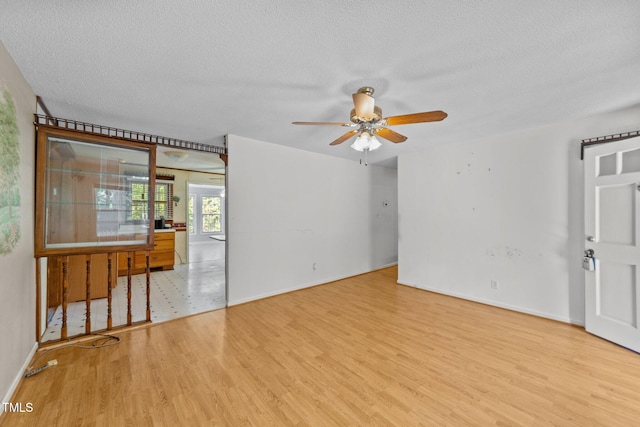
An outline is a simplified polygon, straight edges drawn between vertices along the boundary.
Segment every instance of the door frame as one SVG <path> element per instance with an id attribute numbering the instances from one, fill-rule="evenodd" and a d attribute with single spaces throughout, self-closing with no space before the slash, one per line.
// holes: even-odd
<path id="1" fill-rule="evenodd" d="M 191 234 L 189 231 L 189 222 L 188 207 L 190 196 L 195 195 L 194 204 L 194 228 L 196 232 L 195 235 L 201 235 L 200 231 L 201 207 L 201 198 L 204 196 L 213 196 L 221 198 L 221 206 L 220 225 L 221 231 L 218 233 L 208 233 L 206 235 L 225 234 L 226 213 L 226 185 L 203 184 L 197 182 L 187 181 L 185 210 L 187 208 L 186 219 L 187 247 L 187 261 L 189 258 L 188 247 L 190 243 L 193 243 Z M 215 189 L 221 193 L 225 193 L 224 195 L 198 193 L 195 194 L 191 192 L 192 186 L 197 187 L 210 187 Z M 206 239 L 197 239 L 199 240 L 206 241 Z"/>
<path id="2" fill-rule="evenodd" d="M 599 206 L 599 194 L 596 189 L 609 187 L 608 183 L 610 180 L 610 186 L 633 185 L 640 182 L 640 169 L 624 173 L 623 168 L 623 153 L 640 150 L 640 137 L 633 135 L 623 138 L 618 138 L 601 142 L 597 147 L 595 143 L 582 144 L 583 174 L 583 193 L 584 197 L 583 208 L 582 245 L 583 250 L 595 250 L 594 271 L 583 271 L 584 299 L 584 326 L 586 331 L 636 352 L 640 351 L 640 344 L 636 345 L 636 336 L 640 327 L 640 296 L 640 272 L 637 267 L 639 263 L 634 263 L 635 255 L 631 256 L 625 265 L 636 265 L 634 281 L 635 287 L 635 325 L 626 324 L 621 320 L 599 314 L 600 298 L 601 263 L 598 259 L 599 252 L 607 251 L 603 260 L 607 259 L 606 255 L 613 255 L 615 260 L 619 257 L 628 257 L 628 253 L 640 248 L 640 196 L 634 187 L 634 196 L 632 204 L 636 218 L 634 222 L 635 234 L 633 243 L 623 246 L 601 240 L 599 233 L 598 212 Z M 599 158 L 615 154 L 614 168 L 611 174 L 596 174 L 600 166 Z M 622 295 L 619 291 L 609 295 Z M 608 143 L 616 143 L 614 148 Z M 634 142 L 624 140 L 636 139 Z M 631 330 L 627 326 L 635 329 Z"/>

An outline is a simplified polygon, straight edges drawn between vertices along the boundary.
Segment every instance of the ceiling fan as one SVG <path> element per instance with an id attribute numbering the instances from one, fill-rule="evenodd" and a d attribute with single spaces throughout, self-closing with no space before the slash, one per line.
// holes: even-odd
<path id="1" fill-rule="evenodd" d="M 291 122 L 296 125 L 318 125 L 352 127 L 357 128 L 349 131 L 330 143 L 331 146 L 340 144 L 357 135 L 357 140 L 350 146 L 358 151 L 371 151 L 381 147 L 375 136 L 381 137 L 394 143 L 402 143 L 408 138 L 386 127 L 391 126 L 437 121 L 441 121 L 447 117 L 447 113 L 440 111 L 425 112 L 394 116 L 383 118 L 381 108 L 375 105 L 375 101 L 373 97 L 374 89 L 370 87 L 362 87 L 353 95 L 354 109 L 351 110 L 350 117 L 351 123 L 331 122 Z"/>

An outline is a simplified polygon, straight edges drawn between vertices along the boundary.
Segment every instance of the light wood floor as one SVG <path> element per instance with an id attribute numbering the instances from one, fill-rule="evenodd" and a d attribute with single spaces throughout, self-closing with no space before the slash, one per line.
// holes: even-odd
<path id="1" fill-rule="evenodd" d="M 590 335 L 581 328 L 394 284 L 397 270 L 390 268 L 362 276 L 120 334 L 121 344 L 97 350 L 61 349 L 44 359 L 57 358 L 59 365 L 22 381 L 12 402 L 33 403 L 32 413 L 5 413 L 0 420 L 2 426 L 56 425 L 61 426 L 166 426 L 255 425 L 372 426 L 376 425 L 481 426 L 489 425 L 530 426 L 640 426 L 640 355 Z"/>

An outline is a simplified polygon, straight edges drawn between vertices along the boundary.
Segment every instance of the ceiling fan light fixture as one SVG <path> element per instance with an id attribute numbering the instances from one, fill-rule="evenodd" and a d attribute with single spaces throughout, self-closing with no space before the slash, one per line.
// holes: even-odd
<path id="1" fill-rule="evenodd" d="M 188 153 L 180 151 L 167 151 L 163 153 L 166 156 L 172 161 L 177 162 L 181 162 L 185 160 L 188 156 Z"/>
<path id="2" fill-rule="evenodd" d="M 372 151 L 380 147 L 381 143 L 377 139 L 377 138 L 368 132 L 362 132 L 357 138 L 351 146 L 354 150 L 363 152 L 365 150 Z"/>

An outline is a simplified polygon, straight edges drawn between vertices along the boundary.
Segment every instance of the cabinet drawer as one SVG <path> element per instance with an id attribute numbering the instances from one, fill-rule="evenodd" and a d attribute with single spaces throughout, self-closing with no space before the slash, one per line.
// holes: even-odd
<path id="1" fill-rule="evenodd" d="M 150 268 L 156 268 L 154 267 L 173 265 L 174 263 L 174 256 L 173 252 L 164 252 L 158 253 L 152 250 L 149 255 L 149 264 Z M 135 257 L 134 269 L 138 270 L 146 268 L 146 257 L 144 252 L 136 252 Z"/>
<path id="2" fill-rule="evenodd" d="M 174 236 L 175 236 L 174 232 L 162 232 L 160 233 L 154 233 L 154 239 L 155 241 L 162 240 L 174 240 Z"/>
<path id="3" fill-rule="evenodd" d="M 154 248 L 152 252 L 169 252 L 173 253 L 174 249 L 174 240 L 155 240 L 154 244 Z"/>
<path id="4" fill-rule="evenodd" d="M 154 247 L 149 253 L 149 265 L 152 269 L 161 267 L 164 269 L 173 269 L 174 262 L 175 240 L 175 236 L 173 232 L 162 232 L 160 233 L 154 233 Z M 136 251 L 132 260 L 132 274 L 139 274 L 144 272 L 146 268 L 146 256 L 144 251 Z M 118 258 L 118 275 L 125 275 L 127 271 L 126 253 L 119 253 Z"/>
<path id="5" fill-rule="evenodd" d="M 152 252 L 150 255 L 150 259 L 149 263 L 151 268 L 161 266 L 174 265 L 174 256 L 173 252 L 163 253 L 156 253 Z"/>

